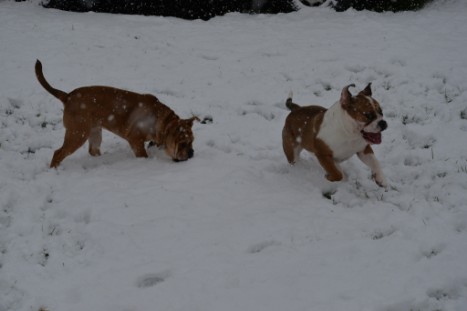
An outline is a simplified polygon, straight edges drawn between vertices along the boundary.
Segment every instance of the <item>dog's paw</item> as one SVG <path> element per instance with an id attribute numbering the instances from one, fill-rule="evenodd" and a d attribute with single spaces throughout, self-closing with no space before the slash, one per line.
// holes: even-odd
<path id="1" fill-rule="evenodd" d="M 94 149 L 90 148 L 89 150 L 89 154 L 94 157 L 101 156 L 101 153 L 99 149 Z"/>
<path id="2" fill-rule="evenodd" d="M 386 179 L 383 175 L 374 173 L 376 174 L 372 174 L 372 178 L 378 186 L 383 188 L 388 189 L 388 183 Z"/>
<path id="3" fill-rule="evenodd" d="M 332 182 L 335 182 L 342 181 L 344 177 L 342 173 L 338 172 L 340 173 L 332 174 L 326 174 L 326 179 Z"/>

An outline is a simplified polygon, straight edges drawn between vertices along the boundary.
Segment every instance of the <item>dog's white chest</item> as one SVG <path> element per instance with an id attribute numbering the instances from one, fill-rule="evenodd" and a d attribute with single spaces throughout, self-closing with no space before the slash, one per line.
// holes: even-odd
<path id="1" fill-rule="evenodd" d="M 334 159 L 335 161 L 340 162 L 346 160 L 358 152 L 363 150 L 367 144 L 367 143 L 362 137 L 358 130 L 358 126 L 353 119 L 342 110 L 338 103 L 335 103 L 325 114 L 317 138 L 318 138 L 325 142 L 328 147 L 332 150 Z"/>

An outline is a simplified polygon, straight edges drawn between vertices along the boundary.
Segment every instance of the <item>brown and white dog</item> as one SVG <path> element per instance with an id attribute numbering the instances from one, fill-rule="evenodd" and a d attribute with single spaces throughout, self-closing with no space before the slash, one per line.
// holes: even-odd
<path id="1" fill-rule="evenodd" d="M 103 127 L 128 141 L 136 157 L 148 157 L 145 147 L 146 140 L 153 142 L 158 146 L 163 146 L 167 154 L 176 162 L 186 160 L 194 156 L 192 145 L 194 138 L 192 131 L 192 126 L 197 117 L 193 117 L 189 119 L 181 119 L 168 107 L 160 102 L 155 96 L 148 94 L 140 94 L 106 86 L 92 86 L 77 88 L 69 93 L 53 88 L 46 80 L 43 74 L 41 61 L 37 60 L 35 67 L 36 76 L 41 85 L 51 94 L 64 103 L 63 123 L 66 130 L 64 141 L 62 147 L 55 151 L 50 166 L 55 168 L 68 156 L 72 154 L 87 141 L 89 141 L 89 153 L 93 156 L 99 156 Z"/>
<path id="2" fill-rule="evenodd" d="M 348 159 L 356 153 L 359 159 L 371 169 L 373 178 L 379 186 L 387 188 L 388 184 L 382 172 L 378 161 L 374 155 L 371 144 L 381 144 L 381 132 L 387 128 L 380 105 L 372 96 L 371 83 L 354 97 L 349 91 L 349 87 L 356 87 L 352 84 L 344 87 L 341 94 L 340 100 L 328 109 L 320 106 L 306 106 L 302 107 L 292 102 L 292 95 L 290 93 L 285 105 L 292 111 L 286 119 L 282 134 L 284 152 L 290 164 L 295 163 L 302 149 L 306 150 L 315 154 L 319 162 L 326 172 L 326 178 L 330 181 L 339 181 L 343 179 L 343 173 L 338 163 Z"/>

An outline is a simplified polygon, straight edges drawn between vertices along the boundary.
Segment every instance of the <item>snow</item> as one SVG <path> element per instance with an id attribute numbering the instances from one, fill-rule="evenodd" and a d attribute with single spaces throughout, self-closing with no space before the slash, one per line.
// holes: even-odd
<path id="1" fill-rule="evenodd" d="M 466 118 L 467 86 L 467 1 L 443 0 L 417 12 L 379 14 L 352 10 L 339 14 L 327 8 L 304 8 L 298 12 L 273 16 L 231 14 L 204 22 L 169 18 L 62 12 L 40 8 L 37 2 L 0 1 L 0 310 L 105 310 L 226 311 L 233 310 L 459 311 L 467 311 L 467 122 Z M 36 59 L 41 59 L 46 79 L 56 88 L 67 91 L 86 85 L 108 85 L 155 95 L 183 118 L 212 116 L 212 123 L 194 125 L 194 159 L 174 164 L 162 150 L 150 148 L 150 159 L 136 159 L 126 141 L 104 131 L 101 158 L 90 157 L 85 146 L 63 161 L 57 170 L 48 167 L 54 151 L 63 143 L 62 104 L 39 85 L 33 72 Z M 285 100 L 292 89 L 296 103 L 332 106 L 344 86 L 354 82 L 359 91 L 369 82 L 389 124 L 381 145 L 373 147 L 391 187 L 385 192 L 370 179 L 370 170 L 355 157 L 341 164 L 347 176 L 345 182 L 328 183 L 315 157 L 302 151 L 300 163 L 289 167 L 282 150 L 281 133 L 286 114 Z"/>

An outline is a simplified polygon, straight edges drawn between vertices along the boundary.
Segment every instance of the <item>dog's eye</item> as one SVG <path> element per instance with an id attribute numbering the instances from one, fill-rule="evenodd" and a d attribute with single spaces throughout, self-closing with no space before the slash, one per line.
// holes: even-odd
<path id="1" fill-rule="evenodd" d="M 372 121 L 376 119 L 376 114 L 372 112 L 367 112 L 363 113 L 363 114 L 368 121 Z"/>

